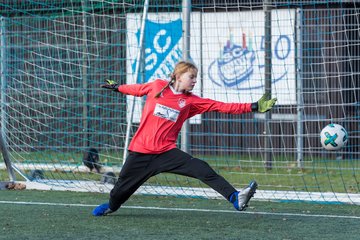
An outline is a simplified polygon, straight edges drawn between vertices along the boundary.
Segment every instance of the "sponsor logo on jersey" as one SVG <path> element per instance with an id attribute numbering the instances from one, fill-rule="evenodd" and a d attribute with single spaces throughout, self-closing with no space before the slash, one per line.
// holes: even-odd
<path id="1" fill-rule="evenodd" d="M 180 111 L 157 103 L 155 107 L 154 114 L 153 112 L 154 116 L 155 116 L 166 119 L 171 121 L 176 122 L 177 119 L 180 113 Z"/>

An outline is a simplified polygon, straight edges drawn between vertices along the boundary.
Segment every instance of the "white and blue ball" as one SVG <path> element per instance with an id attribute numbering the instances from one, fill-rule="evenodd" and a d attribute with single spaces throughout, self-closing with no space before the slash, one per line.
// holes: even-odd
<path id="1" fill-rule="evenodd" d="M 348 134 L 344 127 L 338 124 L 332 123 L 330 124 L 329 124 L 323 128 L 320 134 L 321 143 L 323 147 L 327 150 L 338 150 L 345 146 L 348 141 Z"/>

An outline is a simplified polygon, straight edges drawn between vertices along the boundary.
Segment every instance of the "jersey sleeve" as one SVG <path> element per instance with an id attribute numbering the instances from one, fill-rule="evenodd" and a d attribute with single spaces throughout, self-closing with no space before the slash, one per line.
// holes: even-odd
<path id="1" fill-rule="evenodd" d="M 139 84 L 127 84 L 121 85 L 118 87 L 118 91 L 124 94 L 129 95 L 140 97 L 148 94 L 152 89 L 153 82 L 147 82 L 149 83 Z"/>
<path id="2" fill-rule="evenodd" d="M 192 116 L 206 112 L 217 112 L 233 114 L 240 114 L 247 113 L 252 111 L 251 107 L 251 103 L 227 103 L 214 100 L 211 99 L 194 96 L 194 100 L 192 108 L 190 112 L 191 117 Z"/>

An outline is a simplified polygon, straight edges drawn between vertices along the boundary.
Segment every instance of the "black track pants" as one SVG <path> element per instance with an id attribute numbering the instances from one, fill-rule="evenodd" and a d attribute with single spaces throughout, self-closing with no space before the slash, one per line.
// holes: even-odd
<path id="1" fill-rule="evenodd" d="M 206 162 L 196 158 L 176 148 L 160 154 L 145 154 L 133 152 L 129 152 L 127 159 L 120 172 L 118 180 L 110 193 L 110 209 L 116 211 L 138 188 L 152 176 L 165 172 L 177 174 L 195 178 L 200 180 L 215 190 L 227 199 L 236 189 L 221 176 L 216 173 Z"/>

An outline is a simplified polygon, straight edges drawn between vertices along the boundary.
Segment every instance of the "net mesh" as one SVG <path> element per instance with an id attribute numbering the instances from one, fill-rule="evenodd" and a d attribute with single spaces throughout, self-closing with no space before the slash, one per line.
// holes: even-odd
<path id="1" fill-rule="evenodd" d="M 273 1 L 270 6 L 271 22 L 265 22 L 264 2 L 258 1 L 192 1 L 190 32 L 190 56 L 199 68 L 198 82 L 194 94 L 226 102 L 256 102 L 266 89 L 266 69 L 271 69 L 271 93 L 279 100 L 270 117 L 262 114 L 231 115 L 216 113 L 206 113 L 191 119 L 188 134 L 190 154 L 206 161 L 238 189 L 253 179 L 258 180 L 260 189 L 256 198 L 322 201 L 333 201 L 359 203 L 359 95 L 360 91 L 359 74 L 360 45 L 359 40 L 359 4 L 355 1 Z M 126 137 L 131 138 L 137 128 L 144 99 L 136 99 L 134 112 L 130 106 L 133 98 L 99 88 L 105 79 L 113 79 L 122 84 L 151 81 L 156 78 L 168 78 L 176 62 L 182 59 L 183 52 L 182 41 L 183 6 L 181 1 L 151 1 L 145 23 L 145 30 L 141 33 L 141 23 L 144 12 L 143 1 L 60 1 L 4 1 L 0 2 L 1 28 L 1 129 L 17 176 L 37 186 L 85 191 L 110 191 L 122 166 Z M 197 180 L 165 173 L 150 179 L 139 191 L 143 193 L 211 197 L 220 196 Z M 319 133 L 329 123 L 340 123 L 349 133 L 349 143 L 339 151 L 327 151 L 321 147 Z M 265 28 L 271 26 L 271 66 L 264 60 L 267 50 Z M 144 34 L 143 48 L 139 42 L 140 34 Z M 140 64 L 140 71 L 135 74 L 136 64 Z M 139 50 L 144 58 L 137 59 Z M 0 177 L 7 178 L 2 171 Z"/>

